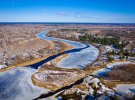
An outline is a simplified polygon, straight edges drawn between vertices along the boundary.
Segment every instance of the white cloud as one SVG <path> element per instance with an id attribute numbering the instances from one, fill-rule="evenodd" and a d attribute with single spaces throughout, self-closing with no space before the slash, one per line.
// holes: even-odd
<path id="1" fill-rule="evenodd" d="M 79 18 L 90 19 L 93 17 L 85 15 L 84 15 L 79 12 L 77 13 L 75 13 L 75 18 Z"/>
<path id="2" fill-rule="evenodd" d="M 56 15 L 64 17 L 69 16 L 67 14 L 62 12 L 58 12 L 57 14 L 56 12 Z"/>

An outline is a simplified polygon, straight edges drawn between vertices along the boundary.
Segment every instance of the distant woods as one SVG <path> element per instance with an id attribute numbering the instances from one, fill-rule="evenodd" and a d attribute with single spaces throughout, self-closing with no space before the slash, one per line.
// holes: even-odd
<path id="1" fill-rule="evenodd" d="M 127 46 L 128 49 L 131 50 L 134 48 L 135 48 L 135 39 L 134 41 L 135 35 L 135 28 L 133 27 L 130 28 L 126 27 L 121 27 L 123 26 L 117 27 L 113 27 L 105 26 L 107 27 L 100 26 L 100 28 L 98 27 L 94 27 L 87 25 L 89 26 L 84 26 L 87 28 L 82 28 L 78 26 L 78 28 L 66 28 L 60 29 L 53 31 L 51 31 L 46 35 L 55 37 L 60 38 L 67 39 L 71 40 L 80 41 L 88 43 L 94 43 L 104 45 L 112 45 L 116 48 L 121 50 L 125 47 Z"/>
<path id="2" fill-rule="evenodd" d="M 19 24 L 9 25 L 4 24 L 6 25 L 0 25 L 0 47 L 3 48 L 9 48 L 6 46 L 9 46 L 15 43 L 17 43 L 21 41 L 28 40 L 32 37 L 35 37 L 35 33 L 36 34 L 44 30 L 44 28 L 38 25 L 23 25 Z"/>
<path id="3" fill-rule="evenodd" d="M 88 35 L 86 34 L 82 36 L 79 36 L 79 39 L 82 41 L 89 43 L 95 43 L 105 45 L 114 45 L 116 48 L 121 49 L 125 47 L 128 43 L 128 41 L 121 41 L 119 38 L 115 37 L 97 37 L 92 35 Z"/>

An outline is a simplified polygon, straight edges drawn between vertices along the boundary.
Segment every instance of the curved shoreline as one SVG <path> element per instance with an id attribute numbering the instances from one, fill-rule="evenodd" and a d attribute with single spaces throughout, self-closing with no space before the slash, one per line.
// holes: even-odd
<path id="1" fill-rule="evenodd" d="M 46 94 L 44 94 L 40 96 L 37 98 L 35 98 L 35 100 L 39 98 L 41 99 L 42 97 L 45 98 L 43 97 L 48 97 L 61 91 L 64 89 L 68 89 L 72 87 L 77 84 L 78 84 L 84 80 L 82 79 L 85 79 L 86 78 L 88 74 L 85 75 L 85 76 L 78 80 L 77 80 L 71 84 L 65 86 L 60 88 L 61 89 L 55 90 L 57 91 L 50 92 Z M 89 64 L 89 66 L 94 63 L 98 60 L 101 53 L 99 50 L 98 55 L 98 57 L 91 63 L 86 65 L 88 66 Z M 92 46 L 90 45 L 83 44 L 87 46 L 83 48 L 86 48 Z M 84 66 L 82 70 L 86 67 Z M 96 47 L 98 50 L 100 49 Z M 58 68 L 62 68 L 60 67 L 58 66 Z M 91 45 L 94 47 L 96 46 Z M 64 52 L 65 53 L 68 51 Z M 31 77 L 33 78 L 35 77 Z M 79 43 L 79 42 L 78 41 L 78 43 Z M 81 44 L 82 44 L 82 43 L 81 42 Z M 74 47 L 74 49 L 75 49 L 75 48 Z M 100 53 L 99 54 L 99 52 L 100 52 Z M 33 80 L 34 79 L 32 79 L 32 80 Z M 42 82 L 42 84 L 43 84 L 43 83 Z M 41 85 L 41 87 L 42 87 L 42 86 Z"/>
<path id="2" fill-rule="evenodd" d="M 67 43 L 75 47 L 74 48 L 74 49 L 63 52 L 63 53 L 68 54 L 70 55 L 67 57 L 66 57 L 60 61 L 57 65 L 58 67 L 67 68 L 79 68 L 81 69 L 90 64 L 94 61 L 97 60 L 97 59 L 99 55 L 99 49 L 96 47 L 92 45 L 87 45 L 80 42 L 73 41 L 62 39 L 51 37 L 44 36 L 49 32 L 47 31 L 43 31 L 45 32 L 42 32 L 36 35 L 37 37 L 38 38 L 48 40 L 55 40 Z"/>
<path id="3" fill-rule="evenodd" d="M 81 69 L 84 70 L 88 68 L 90 68 L 91 65 L 98 61 L 102 54 L 102 53 L 101 49 L 97 46 L 93 44 L 89 44 L 91 45 L 98 49 L 99 51 L 98 56 L 94 61 L 89 64 L 88 64 L 83 68 Z M 88 45 L 88 44 L 83 43 L 83 44 Z M 74 41 L 77 42 L 79 41 Z M 81 41 L 80 43 L 82 43 Z M 55 38 L 55 37 L 54 36 L 54 38 Z M 60 37 L 60 39 L 61 39 L 61 38 Z M 72 41 L 72 40 L 71 39 L 71 41 Z"/>
<path id="4" fill-rule="evenodd" d="M 23 67 L 25 67 L 39 62 L 45 59 L 46 59 L 51 56 L 56 54 L 55 52 L 54 54 L 50 54 L 46 56 L 38 58 L 35 58 L 35 59 L 23 62 L 22 63 L 11 66 L 10 66 L 0 69 L 0 72 L 5 72 L 3 71 L 11 70 L 13 68 L 20 67 L 18 66 Z M 69 50 L 73 48 L 74 47 L 66 43 L 62 42 L 60 43 L 64 46 L 62 46 L 62 50 L 59 52 L 65 52 L 63 51 Z M 50 48 L 49 46 L 50 49 L 53 48 L 53 44 L 50 44 Z M 50 43 L 53 41 L 45 40 L 48 41 Z"/>
<path id="5" fill-rule="evenodd" d="M 49 91 L 46 89 L 44 89 L 40 87 L 35 86 L 34 84 L 30 84 L 32 80 L 30 80 L 30 79 L 25 82 L 23 82 L 23 81 L 28 78 L 26 77 L 31 77 L 31 75 L 31 74 L 36 73 L 37 71 L 36 69 L 28 67 L 17 67 L 17 68 L 10 70 L 0 73 L 0 75 L 2 79 L 0 82 L 1 86 L 0 88 L 5 87 L 3 90 L 4 95 L 6 95 L 10 93 L 10 96 L 6 98 L 8 99 L 6 100 L 10 100 L 10 98 L 15 98 L 14 96 L 14 92 L 11 91 L 16 90 L 15 92 L 19 93 L 15 95 L 17 99 L 18 97 L 19 99 L 20 95 L 25 95 L 28 91 L 29 95 L 27 96 L 22 97 L 22 99 L 28 97 L 32 99 L 36 97 L 40 96 L 39 93 L 42 94 L 43 94 L 43 91 Z M 62 40 L 64 41 L 68 41 L 65 43 L 74 44 L 71 46 L 75 46 L 75 48 L 73 49 L 68 50 L 59 54 L 53 56 L 54 58 L 58 56 L 63 53 L 69 54 L 70 55 L 72 54 L 81 52 L 83 55 L 83 53 L 88 54 L 87 50 L 91 50 L 90 47 L 94 47 L 93 46 L 89 46 L 78 42 L 75 42 L 67 40 Z M 27 88 L 22 88 L 18 87 L 18 86 L 23 86 Z M 27 76 L 22 75 L 24 74 L 26 73 L 29 75 Z M 21 74 L 20 75 L 20 76 L 17 75 L 18 73 L 23 73 Z M 16 80 L 22 80 L 18 83 L 17 83 L 18 81 Z M 49 58 L 47 59 L 43 59 L 46 60 L 50 60 Z M 39 91 L 37 94 L 36 91 Z M 90 48 L 88 49 L 87 49 L 88 47 Z M 41 63 L 44 64 L 44 62 Z M 45 34 L 40 34 L 43 35 Z M 55 39 L 58 40 L 60 39 Z M 85 50 L 87 51 L 82 51 Z M 41 62 L 40 60 L 39 63 Z M 17 86 L 13 86 L 16 85 L 17 85 Z M 11 87 L 6 87 L 9 86 Z M 42 39 L 44 39 L 43 37 Z M 89 54 L 88 56 L 90 56 Z M 31 92 L 30 90 L 31 88 Z M 28 73 L 27 72 L 28 70 Z M 32 73 L 30 74 L 29 73 Z M 6 76 L 8 77 L 5 77 Z M 17 81 L 14 81 L 15 80 Z M 34 97 L 31 97 L 32 96 Z"/>

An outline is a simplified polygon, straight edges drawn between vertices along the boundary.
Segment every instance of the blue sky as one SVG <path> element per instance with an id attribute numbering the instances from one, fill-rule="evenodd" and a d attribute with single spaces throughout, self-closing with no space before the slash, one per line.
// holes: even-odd
<path id="1" fill-rule="evenodd" d="M 135 0 L 0 0 L 0 22 L 92 22 L 111 23 L 135 23 Z"/>

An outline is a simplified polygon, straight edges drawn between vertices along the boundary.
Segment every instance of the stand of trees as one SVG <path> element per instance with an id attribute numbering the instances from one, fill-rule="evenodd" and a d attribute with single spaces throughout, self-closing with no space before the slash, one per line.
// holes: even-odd
<path id="1" fill-rule="evenodd" d="M 86 34 L 82 36 L 79 36 L 80 41 L 86 42 L 89 43 L 96 43 L 104 45 L 113 45 L 117 48 L 119 49 L 123 49 L 128 43 L 127 41 L 122 41 L 118 38 L 114 37 L 106 37 L 100 38 L 102 37 L 96 37 L 92 35 L 88 35 Z M 120 44 L 120 42 L 121 42 L 121 43 Z"/>

